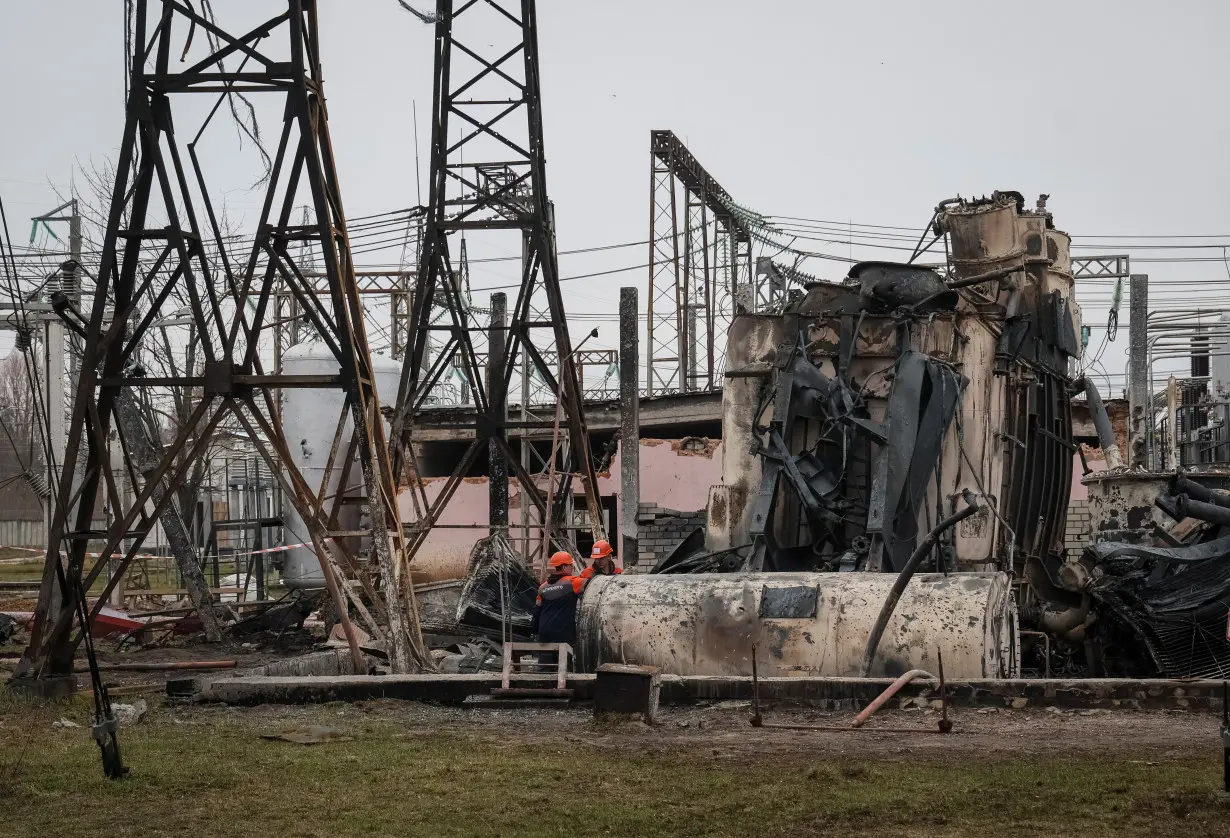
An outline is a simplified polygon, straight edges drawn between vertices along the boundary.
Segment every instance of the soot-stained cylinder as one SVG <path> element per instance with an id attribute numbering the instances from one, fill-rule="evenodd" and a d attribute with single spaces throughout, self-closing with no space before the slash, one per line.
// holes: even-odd
<path id="1" fill-rule="evenodd" d="M 896 577 L 889 573 L 776 573 L 711 575 L 630 575 L 594 578 L 587 587 L 577 612 L 577 656 L 587 672 L 606 662 L 659 666 L 666 674 L 712 676 L 750 675 L 753 645 L 761 676 L 796 676 L 857 677 L 869 633 Z M 938 673 L 937 652 L 943 652 L 945 676 L 956 679 L 1016 677 L 1019 673 L 1017 617 L 1007 575 L 1001 573 L 919 574 L 909 583 L 886 629 L 870 671 L 872 677 L 896 676 L 916 667 Z"/>

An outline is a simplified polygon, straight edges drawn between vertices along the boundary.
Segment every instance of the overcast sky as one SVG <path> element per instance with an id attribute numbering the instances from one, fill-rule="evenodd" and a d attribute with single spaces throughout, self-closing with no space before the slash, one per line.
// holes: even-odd
<path id="1" fill-rule="evenodd" d="M 812 0 L 540 0 L 539 11 L 548 178 L 562 250 L 642 240 L 648 236 L 648 131 L 672 128 L 739 202 L 765 214 L 922 228 L 939 199 L 1000 189 L 1049 194 L 1057 226 L 1108 252 L 1130 249 L 1134 259 L 1201 255 L 1211 262 L 1136 264 L 1158 283 L 1189 283 L 1178 297 L 1217 304 L 1230 297 L 1230 274 L 1219 247 L 1158 253 L 1106 235 L 1219 234 L 1205 244 L 1230 243 L 1230 164 L 1227 153 L 1230 3 L 1129 0 L 1030 3 L 912 2 L 819 3 Z M 51 182 L 65 189 L 78 162 L 115 156 L 122 129 L 123 3 L 119 0 L 0 1 L 0 87 L 5 117 L 0 137 L 0 187 L 17 243 L 24 243 L 30 216 L 55 206 Z M 374 213 L 415 204 L 412 102 L 418 105 L 420 146 L 425 164 L 432 78 L 432 31 L 389 0 L 322 0 L 323 44 L 330 121 L 348 216 Z M 568 286 L 570 310 L 613 313 L 619 285 L 646 286 L 647 268 Z M 563 275 L 646 264 L 646 248 L 561 258 Z M 510 275 L 506 265 L 474 269 L 474 286 L 496 285 Z M 1104 288 L 1086 298 L 1086 321 L 1105 323 Z M 834 280 L 845 272 L 835 263 L 810 262 L 803 269 Z M 226 195 L 232 213 L 250 210 L 255 197 L 234 190 Z M 1121 371 L 1125 332 L 1106 354 L 1107 368 Z M 221 23 L 246 0 L 213 0 Z M 854 249 L 853 256 L 886 258 L 887 253 Z M 598 343 L 615 345 L 613 322 Z"/>

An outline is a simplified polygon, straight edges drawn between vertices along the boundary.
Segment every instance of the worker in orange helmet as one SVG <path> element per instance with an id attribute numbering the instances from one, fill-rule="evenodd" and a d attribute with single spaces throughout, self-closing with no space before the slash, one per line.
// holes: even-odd
<path id="1" fill-rule="evenodd" d="M 594 543 L 591 553 L 591 565 L 582 572 L 581 577 L 587 580 L 597 576 L 622 574 L 622 569 L 615 565 L 612 548 L 607 540 L 599 540 Z"/>
<path id="2" fill-rule="evenodd" d="M 576 575 L 573 557 L 568 552 L 558 551 L 549 560 L 549 575 L 539 588 L 531 625 L 532 630 L 540 643 L 563 643 L 576 644 L 576 607 L 579 596 L 586 582 L 584 578 Z"/>

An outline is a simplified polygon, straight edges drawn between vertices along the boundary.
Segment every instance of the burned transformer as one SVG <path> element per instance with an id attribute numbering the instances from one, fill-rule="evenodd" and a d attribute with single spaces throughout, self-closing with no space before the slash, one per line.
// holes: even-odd
<path id="1" fill-rule="evenodd" d="M 733 672 L 754 645 L 763 648 L 769 673 L 784 674 L 804 669 L 823 675 L 884 675 L 932 665 L 947 643 L 977 645 L 956 677 L 1015 677 L 1021 672 L 1021 624 L 1074 637 L 1088 619 L 1088 600 L 1053 583 L 1064 570 L 1063 535 L 1076 450 L 1071 431 L 1072 361 L 1080 356 L 1080 313 L 1074 298 L 1068 236 L 1055 228 L 1043 199 L 1028 209 L 1020 193 L 996 193 L 985 199 L 944 201 L 936 210 L 931 230 L 950 247 L 946 272 L 918 264 L 856 263 L 843 283 L 812 281 L 782 313 L 736 316 L 729 334 L 723 409 L 723 482 L 710 490 L 705 549 L 671 556 L 656 573 L 731 572 L 743 582 L 739 592 L 708 594 L 691 589 L 666 602 L 664 621 L 679 617 L 673 646 L 642 625 L 606 642 L 608 652 L 689 671 L 723 671 L 694 665 L 705 652 L 699 639 L 709 623 L 721 628 L 720 648 Z M 637 612 L 638 602 L 668 592 L 650 579 L 609 581 L 585 597 L 592 620 L 608 627 Z M 817 647 L 810 660 L 783 654 L 803 635 Z M 784 607 L 776 574 L 790 578 L 796 596 Z M 846 577 L 837 596 L 828 596 L 838 577 Z M 857 626 L 840 637 L 833 625 Z"/>
<path id="2" fill-rule="evenodd" d="M 691 537 L 647 575 L 594 580 L 579 611 L 580 654 L 586 665 L 617 660 L 653 664 L 680 675 L 746 675 L 755 654 L 765 675 L 886 676 L 921 668 L 935 673 L 942 652 L 950 677 L 1230 677 L 1230 463 L 1210 462 L 1203 438 L 1221 430 L 1217 423 L 1187 421 L 1171 397 L 1172 453 L 1200 449 L 1201 462 L 1169 462 L 1161 468 L 1140 460 L 1151 441 L 1130 445 L 1132 462 L 1125 463 L 1097 387 L 1076 372 L 1083 348 L 1067 235 L 1055 227 L 1043 197 L 1029 209 L 1019 193 L 997 192 L 984 199 L 943 201 L 929 227 L 948 247 L 945 266 L 875 262 L 854 264 L 843 282 L 824 282 L 768 266 L 803 287 L 780 312 L 737 315 L 729 331 L 724 390 L 722 482 L 710 490 L 704 539 Z M 1092 541 L 1084 550 L 1066 551 L 1064 535 L 1078 448 L 1073 436 L 1072 398 L 1083 397 L 1095 427 L 1104 469 L 1093 473 L 1081 453 L 1092 516 Z M 1215 415 L 1203 401 L 1190 410 Z"/>

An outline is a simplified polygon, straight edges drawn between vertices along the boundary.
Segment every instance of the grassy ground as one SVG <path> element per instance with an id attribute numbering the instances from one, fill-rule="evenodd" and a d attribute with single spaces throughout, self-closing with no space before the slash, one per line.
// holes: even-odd
<path id="1" fill-rule="evenodd" d="M 22 561 L 0 561 L 0 581 L 36 581 L 42 578 L 43 560 L 36 558 L 27 560 L 23 557 L 16 557 L 12 558 L 22 558 Z"/>
<path id="2" fill-rule="evenodd" d="M 921 740 L 893 738 L 863 751 L 849 736 L 820 741 L 814 733 L 748 732 L 742 712 L 709 715 L 710 729 L 675 713 L 662 728 L 597 726 L 585 712 L 481 715 L 388 702 L 306 708 L 153 708 L 144 723 L 121 731 L 122 748 L 134 773 L 121 783 L 102 779 L 98 754 L 85 728 L 56 730 L 51 723 L 63 714 L 84 722 L 84 704 L 32 707 L 0 693 L 0 835 L 115 836 L 437 836 L 634 835 L 638 836 L 961 835 L 1161 835 L 1179 828 L 1196 835 L 1230 835 L 1230 798 L 1220 790 L 1220 757 L 1202 722 L 1193 728 L 1192 746 L 1136 752 L 1131 744 L 1074 751 L 1004 741 L 1009 747 L 991 751 L 980 740 L 916 747 Z M 262 740 L 259 734 L 309 724 L 328 724 L 354 739 L 312 746 Z"/>

